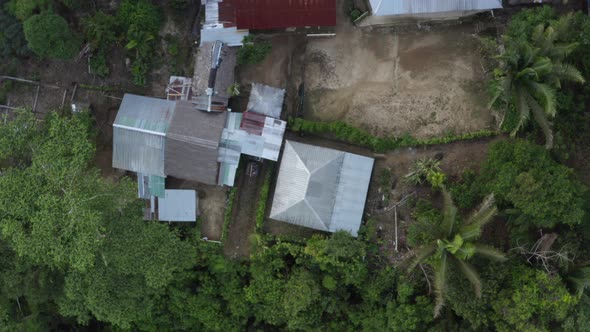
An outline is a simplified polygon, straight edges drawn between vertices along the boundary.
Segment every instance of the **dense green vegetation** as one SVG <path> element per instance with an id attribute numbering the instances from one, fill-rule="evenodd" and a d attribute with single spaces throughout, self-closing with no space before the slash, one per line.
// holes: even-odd
<path id="1" fill-rule="evenodd" d="M 260 196 L 251 198 L 256 207 L 257 243 L 249 259 L 237 260 L 225 257 L 218 245 L 201 240 L 198 226 L 166 224 L 142 220 L 142 206 L 133 183 L 128 177 L 116 182 L 102 178 L 94 163 L 96 132 L 92 117 L 87 113 L 51 112 L 41 121 L 25 110 L 0 122 L 0 331 L 124 330 L 143 331 L 457 331 L 584 331 L 589 329 L 590 309 L 590 201 L 587 189 L 562 161 L 563 151 L 572 152 L 571 143 L 586 143 L 588 83 L 563 83 L 560 90 L 555 88 L 554 149 L 549 151 L 536 143 L 543 142 L 543 122 L 521 121 L 518 139 L 501 139 L 491 145 L 481 171 L 466 171 L 459 180 L 444 175 L 436 160 L 423 160 L 412 168 L 408 182 L 431 185 L 429 201 L 416 201 L 407 235 L 407 267 L 399 264 L 400 255 L 383 249 L 375 239 L 377 230 L 362 226 L 357 239 L 344 232 L 302 238 L 286 235 L 277 238 L 261 231 L 272 172 L 267 172 Z M 99 12 L 80 22 L 94 54 L 93 70 L 107 76 L 105 60 L 112 44 L 123 43 L 133 58 L 137 84 L 143 84 L 162 18 L 150 1 L 124 0 L 116 15 Z M 0 24 L 18 32 L 24 20 L 25 34 L 0 30 L 0 44 L 6 54 L 25 54 L 27 48 L 40 55 L 56 58 L 73 51 L 64 46 L 48 51 L 42 39 L 25 47 L 26 25 L 42 16 L 61 21 L 57 8 L 75 8 L 77 1 L 13 0 L 7 12 L 18 13 L 18 19 L 0 11 Z M 380 151 L 410 146 L 447 143 L 456 140 L 497 135 L 492 131 L 422 140 L 411 138 L 379 138 L 340 122 L 322 123 L 296 119 L 290 125 L 297 131 L 323 134 Z M 590 78 L 590 18 L 576 14 L 564 39 L 550 46 L 576 43 L 578 47 L 559 60 L 576 66 L 584 78 Z M 515 15 L 506 32 L 512 38 L 529 42 L 541 23 L 544 33 L 562 23 L 552 10 L 542 8 Z M 507 97 L 500 106 L 508 108 L 505 125 L 517 125 L 518 113 Z M 224 220 L 225 239 L 238 189 L 231 189 Z M 379 180 L 384 188 L 392 185 L 392 174 L 388 169 Z M 531 91 L 531 97 L 546 106 L 548 95 Z M 553 235 L 553 242 L 544 242 L 542 250 L 533 245 L 545 235 Z M 507 233 L 498 239 L 492 231 L 505 228 Z M 182 9 L 184 1 L 173 1 Z M 504 70 L 496 78 L 508 77 Z M 568 144 L 558 143 L 559 136 Z"/>

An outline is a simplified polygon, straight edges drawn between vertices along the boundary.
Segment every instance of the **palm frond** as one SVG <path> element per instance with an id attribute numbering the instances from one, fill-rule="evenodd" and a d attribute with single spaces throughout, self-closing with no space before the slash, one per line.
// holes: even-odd
<path id="1" fill-rule="evenodd" d="M 436 251 L 437 247 L 435 243 L 430 243 L 414 250 L 414 253 L 403 260 L 400 265 L 403 267 L 405 267 L 408 273 L 412 271 L 416 266 L 422 262 Z"/>
<path id="2" fill-rule="evenodd" d="M 556 94 L 554 89 L 547 84 L 532 81 L 528 83 L 531 91 L 531 95 L 541 97 L 543 101 L 544 110 L 545 114 L 552 116 L 556 115 Z"/>
<path id="3" fill-rule="evenodd" d="M 451 236 L 454 232 L 455 228 L 455 224 L 457 220 L 457 208 L 454 203 L 450 194 L 445 188 L 442 192 L 443 196 L 443 202 L 444 206 L 443 211 L 443 217 L 442 228 L 447 231 L 448 236 Z"/>
<path id="4" fill-rule="evenodd" d="M 527 99 L 532 111 L 534 117 L 537 123 L 543 132 L 544 133 L 546 142 L 545 145 L 547 149 L 551 149 L 553 146 L 553 133 L 551 128 L 551 124 L 549 122 L 543 109 L 532 96 L 529 95 Z"/>
<path id="5" fill-rule="evenodd" d="M 578 43 L 570 43 L 568 44 L 561 44 L 553 45 L 544 52 L 544 54 L 554 59 L 555 60 L 562 60 L 569 56 L 579 45 Z"/>
<path id="6" fill-rule="evenodd" d="M 481 280 L 475 268 L 470 264 L 460 259 L 453 257 L 453 261 L 459 268 L 462 273 L 470 282 L 473 285 L 476 296 L 480 299 L 482 290 Z"/>
<path id="7" fill-rule="evenodd" d="M 551 72 L 561 80 L 582 83 L 586 82 L 584 78 L 580 71 L 576 68 L 566 64 L 558 63 L 553 65 L 553 72 Z"/>
<path id="8" fill-rule="evenodd" d="M 537 76 L 542 76 L 551 73 L 553 65 L 551 61 L 548 57 L 538 57 L 532 65 L 532 69 L 539 75 Z"/>
<path id="9" fill-rule="evenodd" d="M 545 38 L 545 28 L 544 24 L 538 24 L 538 25 L 534 27 L 531 37 L 531 40 L 536 44 L 542 44 Z"/>
<path id="10" fill-rule="evenodd" d="M 539 76 L 535 69 L 530 67 L 527 67 L 523 69 L 516 74 L 515 79 L 521 79 L 525 77 L 536 80 L 540 79 L 539 78 Z"/>
<path id="11" fill-rule="evenodd" d="M 505 255 L 501 252 L 495 248 L 487 245 L 478 243 L 474 243 L 475 249 L 477 254 L 488 259 L 501 262 L 506 260 L 507 259 Z"/>
<path id="12" fill-rule="evenodd" d="M 530 107 L 528 103 L 528 99 L 527 96 L 528 92 L 524 89 L 519 86 L 516 90 L 515 95 L 516 105 L 519 117 L 518 121 L 516 125 L 510 134 L 513 138 L 516 134 L 528 120 L 530 115 Z"/>
<path id="13" fill-rule="evenodd" d="M 460 232 L 461 236 L 466 240 L 471 240 L 477 238 L 481 234 L 481 230 L 484 225 L 491 221 L 498 211 L 495 203 L 494 194 L 489 194 L 491 195 L 486 196 L 480 206 L 476 209 L 473 212 L 469 217 L 463 227 L 461 227 Z"/>
<path id="14" fill-rule="evenodd" d="M 444 308 L 446 291 L 448 279 L 447 271 L 448 267 L 447 254 L 443 253 L 438 263 L 434 268 L 434 283 L 435 299 L 434 316 L 435 318 L 439 316 L 443 307 Z"/>
<path id="15" fill-rule="evenodd" d="M 580 268 L 569 277 L 567 279 L 573 287 L 575 291 L 578 298 L 581 298 L 585 291 L 590 288 L 590 266 Z"/>

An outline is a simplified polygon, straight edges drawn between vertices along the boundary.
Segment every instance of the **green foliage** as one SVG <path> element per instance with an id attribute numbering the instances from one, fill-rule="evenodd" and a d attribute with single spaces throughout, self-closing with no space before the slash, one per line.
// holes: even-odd
<path id="1" fill-rule="evenodd" d="M 134 53 L 134 60 L 132 66 L 133 83 L 140 86 L 145 86 L 154 52 L 158 34 L 162 21 L 162 16 L 158 7 L 146 0 L 124 0 L 121 4 L 117 16 L 117 21 L 125 33 L 126 45 L 126 49 Z"/>
<path id="2" fill-rule="evenodd" d="M 235 82 L 228 86 L 226 93 L 227 91 L 227 94 L 233 97 L 236 97 L 240 95 L 240 84 L 237 82 Z"/>
<path id="3" fill-rule="evenodd" d="M 405 147 L 411 147 L 425 145 L 432 145 L 445 144 L 457 141 L 474 139 L 499 135 L 496 131 L 483 130 L 471 133 L 426 139 L 416 139 L 408 135 L 399 138 L 395 137 L 376 137 L 363 130 L 347 124 L 341 121 L 325 122 L 319 122 L 297 118 L 289 118 L 289 124 L 292 131 L 314 134 L 328 134 L 340 140 L 350 143 L 366 146 L 372 149 L 376 152 L 383 152 Z"/>
<path id="4" fill-rule="evenodd" d="M 523 227 L 525 232 L 529 227 L 548 228 L 554 227 L 559 223 L 570 225 L 580 224 L 584 215 L 584 201 L 583 197 L 585 189 L 574 177 L 572 170 L 555 162 L 543 148 L 530 142 L 522 140 L 505 140 L 494 143 L 490 147 L 487 159 L 483 165 L 480 182 L 485 191 L 494 193 L 502 207 L 511 208 L 512 216 L 510 222 L 517 226 Z"/>
<path id="5" fill-rule="evenodd" d="M 469 321 L 474 329 L 482 330 L 487 329 L 498 331 L 550 331 L 551 324 L 564 321 L 577 303 L 577 299 L 568 292 L 559 276 L 550 276 L 546 273 L 518 263 L 512 263 L 507 266 L 489 265 L 484 268 L 481 278 L 483 282 L 483 291 L 481 299 L 475 299 L 468 295 L 469 290 L 464 284 L 458 283 L 456 287 L 450 291 L 451 305 L 455 313 Z"/>
<path id="6" fill-rule="evenodd" d="M 222 243 L 225 239 L 227 239 L 229 228 L 233 215 L 233 205 L 237 195 L 238 189 L 237 187 L 232 187 L 229 192 L 226 206 L 224 214 L 224 218 L 222 230 L 221 239 Z"/>
<path id="7" fill-rule="evenodd" d="M 10 0 L 6 6 L 19 20 L 24 21 L 35 14 L 37 14 L 47 10 L 51 7 L 52 3 L 48 0 Z"/>
<path id="8" fill-rule="evenodd" d="M 426 181 L 428 181 L 428 177 L 433 174 L 441 172 L 440 165 L 440 161 L 436 159 L 432 158 L 423 158 L 417 160 L 413 162 L 409 169 L 410 173 L 407 174 L 404 179 L 410 183 L 416 185 L 422 184 Z"/>
<path id="9" fill-rule="evenodd" d="M 106 14 L 102 11 L 98 11 L 95 15 L 87 18 L 83 20 L 84 33 L 87 41 L 92 45 L 93 49 L 105 51 L 118 41 L 121 34 L 120 22 L 118 22 L 116 17 Z"/>
<path id="10" fill-rule="evenodd" d="M 543 6 L 535 8 L 522 10 L 512 16 L 505 34 L 511 38 L 522 40 L 528 40 L 533 33 L 536 27 L 541 24 L 544 25 L 550 22 L 556 18 L 555 10 L 549 6 Z"/>
<path id="11" fill-rule="evenodd" d="M 62 17 L 48 12 L 45 12 L 40 14 L 32 16 L 25 21 L 23 25 L 25 37 L 28 43 L 29 48 L 37 55 L 42 58 L 71 59 L 75 56 L 80 48 L 80 40 L 71 32 L 67 23 Z"/>
<path id="12" fill-rule="evenodd" d="M 270 167 L 267 171 L 265 177 L 264 182 L 259 195 L 258 203 L 256 213 L 256 232 L 260 234 L 263 230 L 264 223 L 266 210 L 266 206 L 268 199 L 272 177 L 274 167 Z"/>
<path id="13" fill-rule="evenodd" d="M 355 21 L 363 14 L 356 8 L 354 8 L 349 11 L 349 14 L 351 21 Z"/>
<path id="14" fill-rule="evenodd" d="M 520 20 L 512 21 L 515 25 L 511 34 L 505 36 L 505 49 L 497 57 L 499 65 L 494 71 L 494 83 L 490 85 L 492 92 L 491 106 L 501 101 L 509 116 L 508 124 L 515 125 L 510 129 L 512 137 L 526 125 L 531 115 L 545 136 L 546 148 L 552 149 L 554 136 L 551 124 L 548 119 L 555 117 L 557 110 L 557 90 L 561 89 L 563 83 L 568 82 L 584 83 L 585 79 L 579 70 L 567 63 L 566 58 L 577 48 L 577 43 L 563 42 L 569 34 L 573 21 L 573 15 L 563 16 L 552 25 L 545 21 L 530 29 L 531 21 L 542 20 L 547 16 L 542 13 L 533 15 L 523 14 Z"/>
<path id="15" fill-rule="evenodd" d="M 25 40 L 22 24 L 17 19 L 4 10 L 4 8 L 0 5 L 0 56 L 7 58 L 12 56 L 21 57 L 28 55 L 30 52 L 27 45 L 26 38 Z"/>
<path id="16" fill-rule="evenodd" d="M 407 239 L 408 243 L 411 247 L 415 247 L 437 240 L 431 231 L 433 227 L 439 227 L 440 224 L 443 218 L 443 214 L 428 201 L 424 200 L 419 200 L 416 205 L 412 213 L 413 220 L 415 221 L 409 224 L 407 232 Z"/>
<path id="17" fill-rule="evenodd" d="M 90 68 L 91 72 L 101 77 L 106 77 L 109 73 L 109 69 L 106 62 L 106 58 L 104 53 L 102 52 L 98 52 L 98 53 L 92 56 L 89 61 Z"/>
<path id="18" fill-rule="evenodd" d="M 477 178 L 475 173 L 472 169 L 468 169 L 462 173 L 459 181 L 451 184 L 449 190 L 453 197 L 455 202 L 460 209 L 469 209 L 474 207 L 480 197 L 479 193 L 480 189 L 477 182 Z"/>
<path id="19" fill-rule="evenodd" d="M 256 64 L 262 62 L 270 51 L 272 47 L 270 43 L 255 40 L 254 36 L 250 35 L 244 37 L 243 43 L 243 47 L 238 50 L 237 58 L 238 64 L 242 65 L 247 64 Z"/>
<path id="20" fill-rule="evenodd" d="M 188 8 L 191 4 L 194 1 L 190 0 L 169 0 L 168 2 L 170 6 L 171 7 L 178 10 L 182 10 Z"/>
<path id="21" fill-rule="evenodd" d="M 497 212 L 494 202 L 493 195 L 486 197 L 480 207 L 473 212 L 467 219 L 461 219 L 449 193 L 443 189 L 444 207 L 442 218 L 439 222 L 437 215 L 431 212 L 422 216 L 431 215 L 437 219 L 427 221 L 418 220 L 419 226 L 412 230 L 409 234 L 413 241 L 422 240 L 428 241 L 423 243 L 404 259 L 403 265 L 407 267 L 409 273 L 420 264 L 430 265 L 434 272 L 435 307 L 434 312 L 435 317 L 439 316 L 445 302 L 450 271 L 458 271 L 472 284 L 477 297 L 481 297 L 482 283 L 474 266 L 468 262 L 476 254 L 499 262 L 505 259 L 502 253 L 491 247 L 473 242 L 481 236 L 483 226 L 491 221 Z M 416 231 L 426 232 L 424 235 L 416 234 Z"/>

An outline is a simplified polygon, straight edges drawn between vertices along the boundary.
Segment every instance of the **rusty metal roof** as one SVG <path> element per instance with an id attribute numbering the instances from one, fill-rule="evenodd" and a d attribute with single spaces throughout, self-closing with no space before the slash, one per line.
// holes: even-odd
<path id="1" fill-rule="evenodd" d="M 219 21 L 224 23 L 224 27 L 236 25 L 238 29 L 273 29 L 293 27 L 336 26 L 336 0 L 225 0 L 219 4 Z"/>

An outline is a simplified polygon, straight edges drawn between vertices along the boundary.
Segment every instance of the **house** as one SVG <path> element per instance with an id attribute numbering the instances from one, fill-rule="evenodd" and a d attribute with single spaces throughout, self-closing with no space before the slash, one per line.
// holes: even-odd
<path id="1" fill-rule="evenodd" d="M 287 140 L 285 144 L 270 214 L 270 218 L 280 221 L 328 232 L 343 230 L 347 231 L 356 236 L 361 222 L 372 171 L 374 160 L 370 158 L 322 147 L 314 146 Z"/>
<path id="2" fill-rule="evenodd" d="M 210 113 L 198 110 L 188 101 L 172 101 L 156 98 L 125 94 L 113 126 L 113 167 L 139 173 L 138 182 L 141 179 L 139 196 L 162 195 L 163 178 L 169 176 L 211 184 L 216 184 L 219 167 L 217 160 L 219 144 L 227 116 L 226 112 Z"/>
<path id="3" fill-rule="evenodd" d="M 502 4 L 502 0 L 394 0 L 369 0 L 369 4 L 371 8 L 372 16 L 383 17 L 374 21 L 386 23 L 387 19 L 395 20 L 402 18 L 448 19 L 453 19 L 483 11 L 503 8 Z"/>
<path id="4" fill-rule="evenodd" d="M 253 84 L 246 113 L 229 112 L 226 125 L 223 131 L 219 150 L 218 161 L 221 165 L 217 184 L 233 186 L 239 161 L 242 154 L 257 158 L 274 161 L 278 161 L 286 126 L 286 122 L 279 119 L 282 111 L 285 90 L 259 84 Z"/>
<path id="5" fill-rule="evenodd" d="M 221 41 L 231 46 L 241 46 L 243 38 L 247 35 L 249 30 L 259 30 L 314 27 L 336 26 L 336 0 L 205 0 L 201 0 L 206 9 L 206 20 L 201 33 L 201 42 Z"/>

